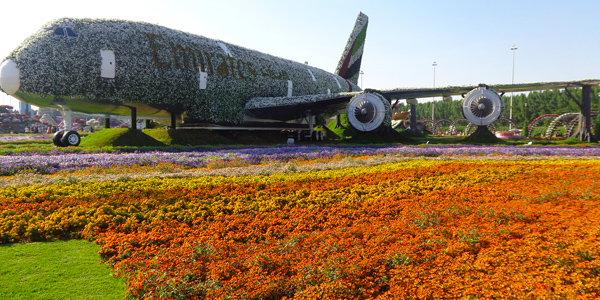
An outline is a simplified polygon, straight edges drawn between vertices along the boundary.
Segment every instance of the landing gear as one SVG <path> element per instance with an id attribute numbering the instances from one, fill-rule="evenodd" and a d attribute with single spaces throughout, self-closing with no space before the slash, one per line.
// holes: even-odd
<path id="1" fill-rule="evenodd" d="M 315 130 L 316 116 L 310 115 L 309 115 L 304 118 L 306 122 L 309 126 L 308 130 L 297 130 L 295 140 L 298 141 L 323 141 L 324 139 L 324 135 L 323 131 L 321 131 Z"/>
<path id="2" fill-rule="evenodd" d="M 312 140 L 315 141 L 323 141 L 324 139 L 324 135 L 322 131 L 313 131 L 312 136 Z"/>
<path id="3" fill-rule="evenodd" d="M 71 114 L 71 110 L 66 107 L 61 107 L 61 114 L 63 115 L 64 123 L 64 130 L 57 131 L 53 136 L 52 140 L 54 144 L 58 147 L 77 146 L 80 144 L 81 138 L 79 134 L 75 131 L 71 130 L 72 119 Z"/>
<path id="4" fill-rule="evenodd" d="M 310 130 L 298 130 L 296 134 L 296 141 L 323 141 L 324 139 L 324 133 L 321 131 L 312 131 L 312 134 Z"/>
<path id="5" fill-rule="evenodd" d="M 58 147 L 77 146 L 80 144 L 81 138 L 79 134 L 75 131 L 61 131 L 63 130 L 56 132 L 53 136 L 53 143 Z"/>

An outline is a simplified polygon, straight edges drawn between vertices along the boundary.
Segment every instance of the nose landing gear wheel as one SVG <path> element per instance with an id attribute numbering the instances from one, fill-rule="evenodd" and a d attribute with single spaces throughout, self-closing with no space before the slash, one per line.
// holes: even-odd
<path id="1" fill-rule="evenodd" d="M 62 131 L 59 131 L 55 132 L 52 139 L 55 146 L 60 147 L 64 147 L 64 146 L 61 141 L 62 136 L 63 138 L 64 131 L 60 130 Z"/>
<path id="2" fill-rule="evenodd" d="M 81 138 L 79 134 L 75 131 L 61 131 L 63 130 L 56 132 L 53 136 L 53 143 L 58 147 L 77 146 L 80 144 Z"/>
<path id="3" fill-rule="evenodd" d="M 65 133 L 61 139 L 62 144 L 66 146 L 77 146 L 80 144 L 81 138 L 79 134 L 75 131 L 69 131 Z"/>

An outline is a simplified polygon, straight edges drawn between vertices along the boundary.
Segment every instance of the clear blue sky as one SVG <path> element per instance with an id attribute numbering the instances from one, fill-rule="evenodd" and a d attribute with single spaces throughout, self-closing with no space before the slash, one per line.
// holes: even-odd
<path id="1" fill-rule="evenodd" d="M 291 1 L 272 0 L 254 1 L 215 0 L 185 1 L 181 0 L 103 1 L 4 1 L 0 6 L 0 25 L 1 29 L 0 57 L 4 57 L 29 35 L 35 32 L 47 21 L 63 17 L 114 18 L 148 22 L 224 41 L 300 62 L 308 61 L 310 65 L 333 72 L 360 10 L 370 17 L 362 65 L 364 73 L 363 87 L 382 89 L 401 87 L 432 87 L 434 78 L 432 62 L 436 60 L 435 86 L 508 83 L 512 80 L 513 52 L 510 47 L 516 44 L 514 79 L 515 83 L 600 78 L 600 0 L 517 0 L 440 1 L 414 0 L 395 1 L 313 0 Z M 1 93 L 1 101 L 8 105 L 8 97 Z"/>

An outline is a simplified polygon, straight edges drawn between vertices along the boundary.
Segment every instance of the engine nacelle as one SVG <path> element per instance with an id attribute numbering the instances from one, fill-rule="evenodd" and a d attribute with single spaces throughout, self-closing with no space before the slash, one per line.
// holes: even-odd
<path id="1" fill-rule="evenodd" d="M 392 118 L 392 110 L 389 101 L 381 95 L 373 92 L 364 92 L 352 98 L 347 107 L 347 117 L 350 124 L 359 131 L 369 132 L 379 128 L 382 126 L 390 126 Z"/>
<path id="2" fill-rule="evenodd" d="M 479 126 L 486 126 L 493 123 L 501 117 L 504 109 L 504 103 L 496 91 L 493 90 L 486 87 L 480 87 L 470 91 L 465 97 L 462 104 L 463 114 L 466 119 L 472 123 Z"/>

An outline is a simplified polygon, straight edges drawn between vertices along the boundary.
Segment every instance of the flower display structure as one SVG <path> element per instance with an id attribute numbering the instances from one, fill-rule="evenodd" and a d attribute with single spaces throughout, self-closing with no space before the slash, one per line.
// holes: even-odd
<path id="1" fill-rule="evenodd" d="M 184 112 L 193 119 L 217 123 L 240 124 L 244 118 L 244 110 L 248 100 L 259 97 L 272 98 L 270 105 L 276 105 L 279 97 L 287 97 L 290 86 L 293 97 L 324 94 L 328 95 L 360 89 L 355 84 L 317 68 L 265 54 L 242 47 L 148 23 L 118 20 L 62 18 L 48 23 L 39 31 L 26 40 L 6 58 L 15 61 L 20 69 L 22 78 L 26 78 L 16 95 L 42 107 L 54 106 L 58 103 L 66 103 L 75 110 L 94 113 L 94 103 L 115 104 L 120 107 L 116 112 L 123 114 L 130 114 L 125 105 L 138 106 L 138 114 L 143 115 L 157 110 L 180 113 Z M 115 55 L 116 74 L 114 78 L 101 78 L 101 50 L 112 50 Z M 208 76 L 206 88 L 200 86 L 201 73 Z M 259 101 L 256 105 L 265 105 L 265 101 Z M 311 96 L 301 101 L 310 101 Z"/>

